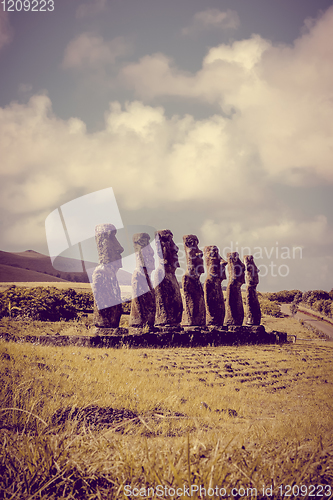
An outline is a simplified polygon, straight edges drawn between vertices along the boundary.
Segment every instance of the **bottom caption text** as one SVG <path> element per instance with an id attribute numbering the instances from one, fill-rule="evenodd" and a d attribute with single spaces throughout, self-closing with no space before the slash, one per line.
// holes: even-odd
<path id="1" fill-rule="evenodd" d="M 332 494 L 332 489 L 330 485 L 281 485 L 277 487 L 263 485 L 262 488 L 247 488 L 243 487 L 227 489 L 219 486 L 211 487 L 207 488 L 201 485 L 196 485 L 177 487 L 158 485 L 154 487 L 134 487 L 130 485 L 124 485 L 124 494 L 126 497 L 157 498 L 166 498 L 189 497 L 198 496 L 199 498 L 220 497 L 220 498 L 227 497 L 241 497 L 248 498 L 261 496 L 272 497 L 273 495 L 282 497 L 318 497 L 329 498 Z"/>

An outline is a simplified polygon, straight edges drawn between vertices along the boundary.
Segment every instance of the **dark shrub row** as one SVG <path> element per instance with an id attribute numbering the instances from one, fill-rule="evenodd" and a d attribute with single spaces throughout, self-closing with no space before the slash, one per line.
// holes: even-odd
<path id="1" fill-rule="evenodd" d="M 12 286 L 0 294 L 0 317 L 6 316 L 30 318 L 35 320 L 48 321 L 55 321 L 76 319 L 81 313 L 93 312 L 93 295 L 91 291 L 83 292 L 77 292 L 73 289 L 62 290 L 55 287 L 39 287 L 31 288 Z"/>
<path id="2" fill-rule="evenodd" d="M 55 287 L 33 287 L 35 288 L 19 287 L 13 285 L 5 291 L 0 294 L 0 318 L 5 316 L 27 318 L 43 321 L 56 321 L 77 319 L 84 313 L 93 313 L 94 300 L 92 291 L 78 292 L 71 288 L 62 290 Z M 130 314 L 131 302 L 132 301 L 128 300 L 122 304 L 124 314 Z"/>
<path id="3" fill-rule="evenodd" d="M 300 295 L 302 298 L 302 292 L 298 290 L 283 290 L 283 291 L 265 294 L 268 299 L 268 300 L 281 303 L 290 303 L 294 301 L 295 296 Z"/>

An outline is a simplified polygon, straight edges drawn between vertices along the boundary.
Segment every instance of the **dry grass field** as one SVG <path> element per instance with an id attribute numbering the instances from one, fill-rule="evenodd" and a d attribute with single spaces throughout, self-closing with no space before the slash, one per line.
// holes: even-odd
<path id="1" fill-rule="evenodd" d="M 87 290 L 91 290 L 91 283 L 80 283 L 65 281 L 57 281 L 59 282 L 53 281 L 55 282 L 0 282 L 0 292 L 4 291 L 13 285 L 20 287 L 24 287 L 33 288 L 41 286 L 46 287 L 56 287 L 61 290 L 71 288 L 77 291 Z"/>
<path id="2" fill-rule="evenodd" d="M 295 486 L 291 496 L 299 491 L 302 498 L 330 498 L 333 481 L 332 405 L 333 401 L 332 343 L 314 339 L 281 345 L 211 347 L 187 349 L 93 349 L 73 347 L 46 347 L 30 344 L 0 343 L 1 371 L 2 382 L 0 415 L 2 448 L 0 489 L 2 498 L 55 498 L 217 498 L 230 497 L 284 498 L 289 492 L 287 485 Z M 266 328 L 282 330 L 282 324 L 300 337 L 310 339 L 312 333 L 300 326 L 296 320 L 265 318 Z"/>
<path id="3" fill-rule="evenodd" d="M 14 320 L 8 317 L 0 318 L 0 333 L 11 333 L 18 336 L 31 335 L 83 335 L 87 336 L 94 335 L 93 314 L 89 314 L 80 320 L 52 322 L 47 322 L 17 318 Z M 279 318 L 263 315 L 262 322 L 267 332 L 276 331 L 286 332 L 290 336 L 294 335 L 298 338 L 310 340 L 314 340 L 318 339 L 318 335 L 314 332 L 301 325 L 299 321 L 290 317 Z M 120 326 L 124 328 L 128 327 L 128 320 L 129 316 L 124 314 L 121 318 L 120 322 Z"/>

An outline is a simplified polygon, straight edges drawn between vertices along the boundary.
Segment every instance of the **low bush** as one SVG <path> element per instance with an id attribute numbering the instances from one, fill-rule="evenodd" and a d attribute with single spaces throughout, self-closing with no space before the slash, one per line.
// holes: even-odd
<path id="1" fill-rule="evenodd" d="M 303 303 L 308 307 L 325 315 L 329 317 L 333 317 L 333 296 L 332 291 L 329 293 L 325 291 L 321 290 L 315 290 L 311 291 L 303 292 L 302 299 Z"/>
<path id="2" fill-rule="evenodd" d="M 299 290 L 283 290 L 283 291 L 271 293 L 267 293 L 266 295 L 268 299 L 268 300 L 281 303 L 289 303 L 293 302 L 294 298 L 297 297 L 297 299 L 302 296 L 302 292 Z"/>
<path id="3" fill-rule="evenodd" d="M 55 287 L 37 287 L 33 288 L 19 287 L 13 285 L 5 291 L 0 294 L 0 317 L 6 316 L 27 318 L 44 321 L 56 321 L 76 319 L 82 313 L 92 312 L 94 300 L 92 292 L 77 292 L 72 289 L 62 290 Z"/>
<path id="4" fill-rule="evenodd" d="M 323 300 L 329 300 L 331 295 L 327 292 L 323 290 L 309 290 L 311 291 L 304 292 L 302 296 L 302 301 L 307 303 L 311 305 L 316 301 Z"/>
<path id="5" fill-rule="evenodd" d="M 282 315 L 280 310 L 280 306 L 278 302 L 268 300 L 262 296 L 258 295 L 260 305 L 261 313 L 275 317 L 279 317 Z"/>

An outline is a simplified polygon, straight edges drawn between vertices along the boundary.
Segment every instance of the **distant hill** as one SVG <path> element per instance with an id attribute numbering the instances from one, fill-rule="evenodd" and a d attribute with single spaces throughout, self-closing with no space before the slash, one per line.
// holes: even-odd
<path id="1" fill-rule="evenodd" d="M 53 276 L 39 272 L 26 269 L 22 269 L 17 267 L 0 264 L 0 282 L 65 282 L 66 280 Z"/>
<path id="2" fill-rule="evenodd" d="M 89 283 L 89 279 L 87 273 L 78 271 L 83 268 L 80 260 L 62 257 L 57 257 L 57 267 L 62 269 L 62 271 L 55 269 L 52 264 L 50 257 L 32 250 L 27 251 L 15 253 L 11 252 L 0 251 L 0 282 L 34 282 L 67 281 Z M 131 274 L 125 271 L 120 269 L 117 275 L 118 279 L 120 285 L 131 285 Z M 97 264 L 90 263 L 92 268 Z"/>

